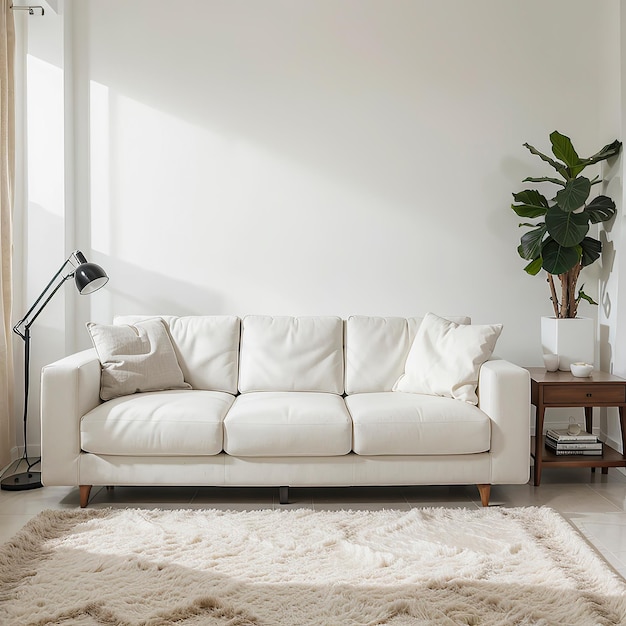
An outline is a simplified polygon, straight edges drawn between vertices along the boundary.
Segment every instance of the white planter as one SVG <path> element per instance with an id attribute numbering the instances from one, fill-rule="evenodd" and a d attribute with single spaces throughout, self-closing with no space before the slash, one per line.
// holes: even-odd
<path id="1" fill-rule="evenodd" d="M 559 355 L 559 369 L 563 371 L 570 371 L 570 365 L 574 362 L 582 362 L 594 364 L 596 335 L 595 328 L 595 320 L 588 318 L 558 319 L 554 317 L 541 317 L 541 335 L 543 354 L 550 353 Z"/>

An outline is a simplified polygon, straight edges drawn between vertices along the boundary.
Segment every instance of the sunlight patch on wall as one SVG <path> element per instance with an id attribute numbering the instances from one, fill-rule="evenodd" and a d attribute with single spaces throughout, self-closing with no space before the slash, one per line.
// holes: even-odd
<path id="1" fill-rule="evenodd" d="M 234 284 L 245 286 L 246 292 L 262 299 L 290 299 L 285 287 L 296 270 L 304 279 L 312 270 L 310 258 L 317 258 L 315 270 L 327 276 L 328 285 L 341 282 L 336 263 L 318 252 L 323 249 L 345 249 L 342 224 L 350 226 L 357 239 L 350 245 L 368 248 L 376 237 L 391 227 L 380 199 L 268 150 L 238 135 L 201 127 L 137 101 L 104 86 L 91 83 L 91 167 L 93 247 L 130 266 L 227 294 Z M 377 227 L 369 228 L 372 219 Z M 343 268 L 351 268 L 348 260 Z"/>
<path id="2" fill-rule="evenodd" d="M 94 249 L 107 255 L 111 255 L 110 236 L 110 172 L 109 164 L 110 160 L 109 139 L 110 126 L 109 93 L 109 88 L 94 81 L 90 81 L 90 129 L 89 142 L 90 176 L 91 236 L 91 245 Z"/>
<path id="3" fill-rule="evenodd" d="M 35 204 L 56 216 L 64 216 L 64 129 L 62 121 L 64 117 L 64 94 L 63 73 L 60 68 L 31 55 L 27 55 L 27 78 L 28 101 L 27 114 L 28 136 L 28 195 L 30 204 Z"/>

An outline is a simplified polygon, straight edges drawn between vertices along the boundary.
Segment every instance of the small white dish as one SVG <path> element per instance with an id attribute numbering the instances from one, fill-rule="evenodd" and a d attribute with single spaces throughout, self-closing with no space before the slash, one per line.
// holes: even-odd
<path id="1" fill-rule="evenodd" d="M 571 363 L 570 367 L 571 373 L 576 377 L 586 377 L 590 376 L 593 370 L 593 365 L 582 362 Z"/>

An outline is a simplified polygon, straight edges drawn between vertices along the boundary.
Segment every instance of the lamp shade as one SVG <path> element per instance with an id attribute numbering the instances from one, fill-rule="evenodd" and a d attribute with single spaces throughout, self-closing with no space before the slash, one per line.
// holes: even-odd
<path id="1" fill-rule="evenodd" d="M 96 291 L 105 285 L 109 279 L 102 267 L 94 263 L 87 262 L 79 264 L 74 273 L 75 283 L 78 290 L 81 295 L 87 295 Z"/>

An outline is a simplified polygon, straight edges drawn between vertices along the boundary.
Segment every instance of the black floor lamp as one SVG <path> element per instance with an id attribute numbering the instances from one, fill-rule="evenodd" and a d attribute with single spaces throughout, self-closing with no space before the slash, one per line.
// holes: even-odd
<path id="1" fill-rule="evenodd" d="M 13 331 L 24 340 L 24 408 L 23 416 L 24 438 L 24 453 L 18 464 L 25 459 L 28 471 L 7 476 L 0 482 L 2 490 L 22 490 L 33 489 L 41 487 L 41 473 L 31 471 L 32 467 L 39 463 L 39 458 L 31 462 L 27 450 L 27 422 L 29 387 L 30 328 L 47 304 L 65 282 L 73 277 L 77 288 L 81 295 L 87 295 L 99 289 L 107 283 L 108 277 L 104 270 L 99 265 L 88 262 L 84 255 L 80 250 L 73 251 L 47 285 L 23 318 L 13 327 Z"/>

